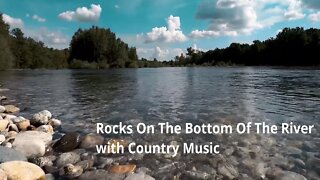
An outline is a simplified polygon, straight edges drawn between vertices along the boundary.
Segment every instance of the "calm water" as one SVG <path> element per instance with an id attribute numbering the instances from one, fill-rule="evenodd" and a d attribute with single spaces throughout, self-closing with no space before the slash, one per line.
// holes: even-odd
<path id="1" fill-rule="evenodd" d="M 191 121 L 196 123 L 201 121 L 210 122 L 218 118 L 235 118 L 244 120 L 259 121 L 263 120 L 272 122 L 297 121 L 318 124 L 320 115 L 320 70 L 310 70 L 258 68 L 160 68 L 158 69 L 131 69 L 98 71 L 82 70 L 61 70 L 53 71 L 45 70 L 0 72 L 0 84 L 9 89 L 5 94 L 18 105 L 22 108 L 22 114 L 27 116 L 43 109 L 48 109 L 66 124 L 70 124 L 78 126 L 91 126 L 94 122 L 114 123 L 136 119 L 149 123 L 163 121 L 178 122 Z M 93 129 L 84 129 L 91 132 Z"/>
<path id="2" fill-rule="evenodd" d="M 320 179 L 320 133 L 319 129 L 320 121 L 320 70 L 304 69 L 258 68 L 244 68 L 169 68 L 147 69 L 126 69 L 95 71 L 85 70 L 33 70 L 0 72 L 0 85 L 11 90 L 2 93 L 10 99 L 9 103 L 18 105 L 22 110 L 21 114 L 26 117 L 30 117 L 34 113 L 44 109 L 51 111 L 55 117 L 62 120 L 63 124 L 62 131 L 72 131 L 76 130 L 83 133 L 95 132 L 95 123 L 100 122 L 107 124 L 117 124 L 121 121 L 125 123 L 134 125 L 140 122 L 151 124 L 167 121 L 175 124 L 187 122 L 191 122 L 195 124 L 210 123 L 234 124 L 248 121 L 259 122 L 264 121 L 270 124 L 277 124 L 291 121 L 302 124 L 315 124 L 315 129 L 311 135 L 239 135 L 225 135 L 221 136 L 203 135 L 135 135 L 120 137 L 143 144 L 159 144 L 159 142 L 167 144 L 173 141 L 182 142 L 194 142 L 200 144 L 211 142 L 222 145 L 223 161 L 228 168 L 235 168 L 241 173 L 247 174 L 253 179 L 261 179 L 268 171 L 273 173 L 272 168 L 276 167 L 301 174 L 310 179 Z M 174 159 L 166 159 L 159 155 L 151 156 L 146 156 L 142 159 L 134 155 L 127 155 L 127 159 L 133 159 L 141 167 L 145 166 L 152 170 L 152 176 L 162 180 L 164 176 L 173 176 L 185 170 L 172 168 L 173 162 L 186 169 L 195 169 L 191 165 L 204 172 L 208 173 L 220 168 L 212 165 L 208 166 L 208 161 L 215 161 L 221 156 L 207 155 L 182 155 Z M 246 175 L 243 179 L 249 179 Z"/>

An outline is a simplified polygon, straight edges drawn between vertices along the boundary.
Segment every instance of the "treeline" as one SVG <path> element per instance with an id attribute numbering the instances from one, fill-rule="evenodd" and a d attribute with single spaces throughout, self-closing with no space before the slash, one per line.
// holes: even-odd
<path id="1" fill-rule="evenodd" d="M 18 28 L 12 29 L 9 33 L 9 26 L 3 20 L 1 14 L 0 21 L 0 70 L 6 69 L 17 68 L 21 69 L 26 68 L 45 68 L 49 69 L 56 68 L 64 68 L 68 66 L 67 60 L 68 56 L 68 50 L 58 50 L 51 48 L 46 48 L 42 42 L 35 41 L 34 39 L 25 37 L 22 31 Z"/>
<path id="2" fill-rule="evenodd" d="M 285 28 L 274 38 L 263 41 L 256 40 L 250 45 L 248 44 L 232 43 L 229 47 L 220 49 L 210 50 L 206 52 L 198 51 L 188 47 L 186 55 L 177 56 L 174 61 L 167 62 L 173 66 L 181 66 L 204 65 L 212 66 L 227 65 L 235 65 L 258 66 L 262 65 L 273 66 L 316 66 L 320 65 L 320 30 L 312 28 L 305 30 L 302 28 L 296 27 L 298 28 Z"/>

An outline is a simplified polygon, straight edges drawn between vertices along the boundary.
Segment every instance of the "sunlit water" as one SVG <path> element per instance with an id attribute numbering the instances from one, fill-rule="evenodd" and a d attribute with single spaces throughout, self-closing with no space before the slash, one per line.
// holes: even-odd
<path id="1" fill-rule="evenodd" d="M 2 93 L 22 109 L 21 114 L 27 117 L 40 110 L 47 109 L 63 122 L 63 131 L 78 131 L 82 133 L 96 132 L 95 123 L 100 122 L 107 124 L 117 124 L 121 122 L 134 125 L 140 122 L 148 124 L 155 124 L 159 122 L 170 122 L 174 124 L 189 122 L 197 124 L 206 123 L 227 123 L 232 124 L 249 121 L 256 122 L 264 121 L 270 124 L 278 124 L 282 122 L 294 122 L 302 124 L 315 124 L 315 129 L 311 135 L 276 135 L 277 146 L 281 147 L 291 139 L 299 141 L 311 141 L 319 148 L 320 140 L 319 129 L 320 119 L 320 70 L 308 69 L 264 68 L 250 68 L 240 67 L 238 68 L 169 68 L 147 69 L 124 69 L 95 71 L 91 70 L 29 70 L 0 72 L 0 85 L 11 90 Z M 172 140 L 205 142 L 219 140 L 207 135 L 190 137 L 181 135 L 172 135 L 165 137 L 149 135 L 151 136 L 144 136 L 143 140 L 152 142 L 159 141 L 163 142 Z M 223 149 L 227 149 L 227 144 L 233 143 L 224 141 L 227 137 L 222 142 Z M 134 135 L 130 138 L 137 140 L 138 135 Z"/>

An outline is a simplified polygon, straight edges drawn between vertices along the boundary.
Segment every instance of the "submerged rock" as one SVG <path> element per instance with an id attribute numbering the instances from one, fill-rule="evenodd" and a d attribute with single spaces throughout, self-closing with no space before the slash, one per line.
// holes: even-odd
<path id="1" fill-rule="evenodd" d="M 59 175 L 64 176 L 70 178 L 75 178 L 80 176 L 83 172 L 83 171 L 82 167 L 78 166 L 75 166 L 71 164 L 68 164 L 66 165 L 60 169 L 59 174 Z"/>
<path id="2" fill-rule="evenodd" d="M 136 173 L 132 174 L 126 177 L 125 180 L 155 180 L 154 178 L 146 174 L 142 173 Z"/>
<path id="3" fill-rule="evenodd" d="M 85 135 L 81 143 L 80 148 L 89 149 L 95 149 L 96 147 L 96 145 L 102 145 L 104 142 L 104 137 L 101 136 L 97 134 L 88 134 L 86 135 Z"/>
<path id="4" fill-rule="evenodd" d="M 55 151 L 62 152 L 66 152 L 71 151 L 78 147 L 80 143 L 80 134 L 75 132 L 70 132 L 72 133 L 68 133 L 65 135 L 58 141 L 54 144 L 53 148 Z"/>
<path id="5" fill-rule="evenodd" d="M 284 171 L 283 174 L 275 178 L 277 179 L 274 180 L 308 180 L 303 176 L 294 172 L 288 171 Z"/>
<path id="6" fill-rule="evenodd" d="M 81 175 L 78 179 L 81 180 L 89 180 L 87 179 L 94 180 L 123 180 L 125 178 L 125 174 L 110 174 L 105 170 L 95 170 L 93 171 L 88 171 Z"/>
<path id="7" fill-rule="evenodd" d="M 20 111 L 21 110 L 17 107 L 13 105 L 6 105 L 4 106 L 5 108 L 5 112 L 8 113 L 16 113 Z"/>
<path id="8" fill-rule="evenodd" d="M 74 164 L 80 161 L 80 155 L 74 152 L 66 152 L 68 153 L 63 153 L 57 158 L 56 162 L 56 166 L 58 167 L 62 167 L 67 164 Z"/>
<path id="9" fill-rule="evenodd" d="M 8 162 L 0 164 L 0 169 L 2 169 L 6 174 L 8 178 L 8 179 L 17 180 L 45 180 L 45 174 L 43 170 L 39 167 L 31 163 L 22 161 L 11 161 L 9 162 Z"/>
<path id="10" fill-rule="evenodd" d="M 5 162 L 12 161 L 27 161 L 26 155 L 25 157 L 21 152 L 20 152 L 13 149 L 12 149 L 5 147 L 0 146 L 0 164 Z"/>
<path id="11" fill-rule="evenodd" d="M 136 165 L 117 165 L 112 167 L 111 166 L 110 172 L 115 173 L 119 173 L 121 174 L 134 172 L 136 168 Z"/>

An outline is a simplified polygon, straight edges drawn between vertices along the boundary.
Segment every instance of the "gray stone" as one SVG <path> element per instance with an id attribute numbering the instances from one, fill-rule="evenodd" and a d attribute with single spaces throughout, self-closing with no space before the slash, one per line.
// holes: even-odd
<path id="1" fill-rule="evenodd" d="M 63 153 L 57 158 L 56 162 L 56 166 L 58 167 L 62 167 L 66 165 L 67 164 L 75 164 L 80 161 L 80 155 L 74 152 L 66 152 L 68 153 Z"/>
<path id="2" fill-rule="evenodd" d="M 275 178 L 277 179 L 274 180 L 308 180 L 303 176 L 294 172 L 288 171 L 284 171 L 283 174 Z"/>
<path id="3" fill-rule="evenodd" d="M 5 111 L 5 107 L 0 105 L 0 113 L 6 112 Z"/>
<path id="4" fill-rule="evenodd" d="M 48 110 L 44 110 L 42 111 L 37 113 L 33 115 L 32 119 L 30 121 L 32 125 L 38 126 L 42 125 L 46 125 L 48 124 L 50 119 L 51 119 L 52 115 Z"/>
<path id="5" fill-rule="evenodd" d="M 88 149 L 95 149 L 96 147 L 96 145 L 102 145 L 104 142 L 104 137 L 100 136 L 102 135 L 94 134 L 88 134 L 84 136 L 82 141 L 80 145 L 81 148 Z"/>
<path id="6" fill-rule="evenodd" d="M 12 149 L 5 147 L 0 146 L 0 164 L 5 162 L 12 161 L 27 161 L 26 155 L 25 157 L 21 152 L 20 152 L 13 149 Z"/>
<path id="7" fill-rule="evenodd" d="M 89 180 L 87 179 L 94 180 L 123 180 L 125 178 L 125 174 L 110 174 L 105 170 L 95 170 L 93 171 L 88 171 L 81 175 L 78 179 L 81 180 Z"/>
<path id="8" fill-rule="evenodd" d="M 126 180 L 155 180 L 154 178 L 146 174 L 142 173 L 133 173 L 135 174 L 131 174 L 124 179 Z"/>
<path id="9" fill-rule="evenodd" d="M 188 178 L 192 179 L 205 180 L 210 178 L 210 175 L 208 173 L 199 171 L 187 171 L 184 173 Z"/>
<path id="10" fill-rule="evenodd" d="M 59 175 L 64 176 L 70 178 L 75 178 L 80 176 L 83 172 L 83 171 L 82 167 L 78 166 L 75 166 L 71 164 L 68 164 L 64 166 L 60 169 L 59 174 Z"/>

